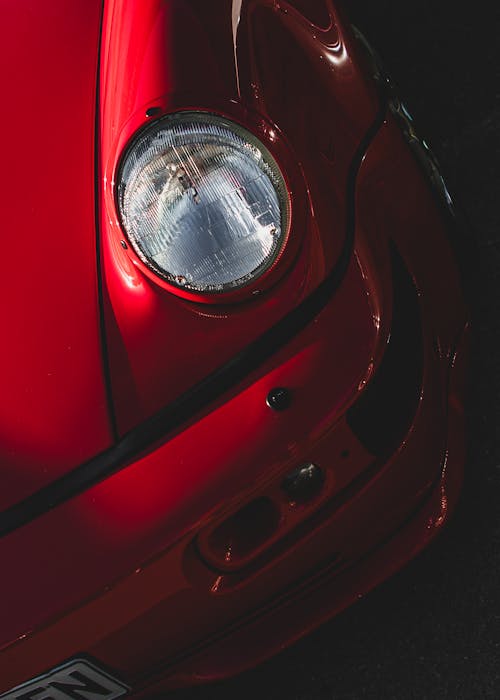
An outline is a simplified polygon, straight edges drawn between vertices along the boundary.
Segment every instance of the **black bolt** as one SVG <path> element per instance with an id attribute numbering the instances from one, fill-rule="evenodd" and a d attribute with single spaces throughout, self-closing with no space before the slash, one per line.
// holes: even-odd
<path id="1" fill-rule="evenodd" d="M 146 117 L 152 117 L 157 115 L 161 113 L 161 108 L 159 107 L 151 107 L 146 110 Z"/>
<path id="2" fill-rule="evenodd" d="M 125 251 L 128 247 L 126 241 L 122 240 L 121 241 L 121 246 Z"/>
<path id="3" fill-rule="evenodd" d="M 299 503 L 303 503 L 315 497 L 321 490 L 325 480 L 325 476 L 322 469 L 314 463 L 306 463 L 286 476 L 283 482 L 282 487 L 291 502 Z"/>
<path id="4" fill-rule="evenodd" d="M 268 406 L 274 410 L 279 411 L 283 411 L 289 408 L 291 404 L 291 395 L 289 390 L 282 387 L 278 387 L 271 390 L 268 395 L 266 402 Z"/>

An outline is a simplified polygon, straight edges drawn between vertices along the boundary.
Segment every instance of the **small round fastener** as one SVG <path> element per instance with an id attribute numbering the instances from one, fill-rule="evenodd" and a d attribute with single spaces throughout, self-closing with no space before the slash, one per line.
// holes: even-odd
<path id="1" fill-rule="evenodd" d="M 267 405 L 272 409 L 276 411 L 283 411 L 289 408 L 291 404 L 291 394 L 289 390 L 283 387 L 278 387 L 271 390 L 268 395 L 266 401 Z"/>
<path id="2" fill-rule="evenodd" d="M 325 481 L 325 475 L 322 469 L 317 465 L 313 463 L 306 463 L 289 473 L 285 478 L 282 484 L 282 488 L 288 497 L 291 503 L 305 503 L 317 496 L 322 489 Z"/>
<path id="3" fill-rule="evenodd" d="M 151 117 L 158 116 L 161 112 L 161 108 L 156 106 L 157 107 L 151 107 L 146 110 L 146 117 L 150 118 Z"/>

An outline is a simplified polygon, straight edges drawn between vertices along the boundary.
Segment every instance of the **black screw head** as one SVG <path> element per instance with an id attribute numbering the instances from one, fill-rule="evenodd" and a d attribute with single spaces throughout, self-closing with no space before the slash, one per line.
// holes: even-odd
<path id="1" fill-rule="evenodd" d="M 276 411 L 283 411 L 289 408 L 291 404 L 291 394 L 289 390 L 282 387 L 278 387 L 271 390 L 268 395 L 266 401 L 267 405 L 271 408 Z"/>
<path id="2" fill-rule="evenodd" d="M 146 117 L 150 118 L 158 115 L 162 112 L 160 107 L 151 107 L 146 110 Z"/>

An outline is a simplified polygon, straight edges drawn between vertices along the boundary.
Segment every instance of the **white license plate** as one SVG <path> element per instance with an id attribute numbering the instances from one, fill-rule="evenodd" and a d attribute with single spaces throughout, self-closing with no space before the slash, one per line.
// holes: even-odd
<path id="1" fill-rule="evenodd" d="M 130 688 L 97 667 L 92 663 L 83 659 L 76 659 L 57 668 L 46 674 L 21 685 L 0 696 L 0 700 L 113 700 L 127 694 Z"/>

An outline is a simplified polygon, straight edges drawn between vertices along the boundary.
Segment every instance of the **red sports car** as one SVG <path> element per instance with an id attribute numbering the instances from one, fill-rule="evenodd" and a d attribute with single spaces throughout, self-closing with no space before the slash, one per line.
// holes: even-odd
<path id="1" fill-rule="evenodd" d="M 435 162 L 368 45 L 334 0 L 20 0 L 0 3 L 3 130 L 1 180 L 4 265 L 0 281 L 3 304 L 0 527 L 0 697 L 4 700 L 146 697 L 180 685 L 220 679 L 254 665 L 340 611 L 408 561 L 441 530 L 458 498 L 464 462 L 464 383 L 469 322 L 466 279 L 455 252 L 462 240 L 453 220 L 452 203 Z"/>

